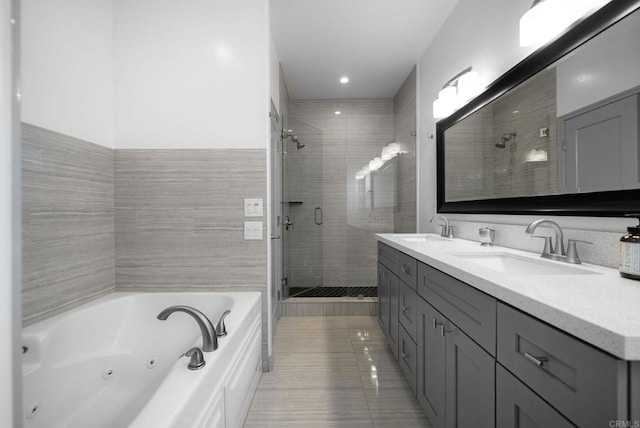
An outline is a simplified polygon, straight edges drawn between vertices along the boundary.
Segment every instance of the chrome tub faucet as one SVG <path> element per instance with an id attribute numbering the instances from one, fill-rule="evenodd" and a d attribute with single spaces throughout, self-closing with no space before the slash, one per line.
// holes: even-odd
<path id="1" fill-rule="evenodd" d="M 199 310 L 189 306 L 179 305 L 166 308 L 158 314 L 157 318 L 160 320 L 166 320 L 173 312 L 184 312 L 194 318 L 201 331 L 203 342 L 202 351 L 207 352 L 215 351 L 218 347 L 217 334 L 210 320 Z"/>

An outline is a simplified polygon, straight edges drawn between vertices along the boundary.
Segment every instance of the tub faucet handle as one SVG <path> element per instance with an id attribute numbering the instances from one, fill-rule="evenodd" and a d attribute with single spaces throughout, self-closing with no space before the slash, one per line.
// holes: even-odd
<path id="1" fill-rule="evenodd" d="M 187 368 L 190 370 L 198 370 L 205 366 L 206 363 L 204 359 L 203 353 L 201 349 L 197 347 L 193 347 L 183 355 L 191 358 Z"/>
<path id="2" fill-rule="evenodd" d="M 226 326 L 224 321 L 226 317 L 226 316 L 230 314 L 231 310 L 226 310 L 222 315 L 220 319 L 216 325 L 215 330 L 217 337 L 223 337 L 227 335 Z"/>

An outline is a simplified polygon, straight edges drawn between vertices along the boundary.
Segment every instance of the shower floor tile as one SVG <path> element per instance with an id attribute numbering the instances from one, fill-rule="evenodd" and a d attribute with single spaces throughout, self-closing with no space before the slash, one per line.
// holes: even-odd
<path id="1" fill-rule="evenodd" d="M 377 287 L 306 287 L 291 287 L 289 290 L 289 296 L 292 297 L 369 297 L 377 297 Z"/>

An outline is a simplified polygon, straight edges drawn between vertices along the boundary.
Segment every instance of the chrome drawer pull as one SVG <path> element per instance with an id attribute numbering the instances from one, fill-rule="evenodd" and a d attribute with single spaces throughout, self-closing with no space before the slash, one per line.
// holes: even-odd
<path id="1" fill-rule="evenodd" d="M 433 318 L 433 329 L 436 329 L 438 326 L 442 326 L 442 323 L 439 322 L 435 319 L 437 318 Z"/>
<path id="2" fill-rule="evenodd" d="M 409 267 L 407 265 L 403 264 L 402 266 L 402 270 L 405 274 L 409 274 Z"/>
<path id="3" fill-rule="evenodd" d="M 403 352 L 401 352 L 401 356 L 403 360 L 405 360 L 409 357 Z"/>
<path id="4" fill-rule="evenodd" d="M 444 324 L 440 324 L 440 330 L 441 336 L 443 336 L 444 337 L 446 333 L 450 333 L 453 331 L 451 330 L 445 330 L 445 328 Z"/>
<path id="5" fill-rule="evenodd" d="M 524 355 L 528 360 L 540 367 L 544 367 L 544 363 L 548 361 L 548 357 L 536 357 L 526 352 L 525 351 Z"/>
<path id="6" fill-rule="evenodd" d="M 401 309 L 403 314 L 410 308 L 403 306 L 405 305 L 401 305 Z"/>

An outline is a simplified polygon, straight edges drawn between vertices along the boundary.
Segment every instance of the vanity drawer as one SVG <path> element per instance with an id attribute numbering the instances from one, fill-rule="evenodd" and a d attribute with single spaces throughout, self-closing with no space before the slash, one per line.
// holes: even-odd
<path id="1" fill-rule="evenodd" d="M 499 364 L 496 367 L 496 428 L 531 427 L 575 428 L 575 426 L 521 382 Z"/>
<path id="2" fill-rule="evenodd" d="M 397 276 L 414 290 L 417 290 L 417 278 L 418 274 L 417 269 L 417 260 L 412 257 L 405 254 L 401 252 L 398 253 L 397 268 Z"/>
<path id="3" fill-rule="evenodd" d="M 491 355 L 495 357 L 496 337 L 496 299 L 440 271 L 422 263 L 418 263 L 418 294 L 422 297 L 482 347 Z"/>
<path id="4" fill-rule="evenodd" d="M 416 293 L 407 285 L 403 283 L 400 283 L 399 292 L 399 322 L 405 329 L 411 338 L 415 340 L 417 331 L 418 298 Z"/>
<path id="5" fill-rule="evenodd" d="M 498 334 L 497 349 L 498 361 L 545 400 L 580 427 L 599 427 L 608 426 L 610 420 L 626 420 L 628 414 L 627 393 L 627 363 L 592 347 L 561 331 L 504 304 L 498 303 Z"/>
<path id="6" fill-rule="evenodd" d="M 416 393 L 417 375 L 417 346 L 415 342 L 401 325 L 399 328 L 399 364 L 403 372 L 409 383 L 414 394 Z"/>
<path id="7" fill-rule="evenodd" d="M 385 266 L 395 274 L 397 274 L 398 266 L 398 260 L 400 252 L 394 248 L 388 245 L 378 241 L 378 262 Z"/>

